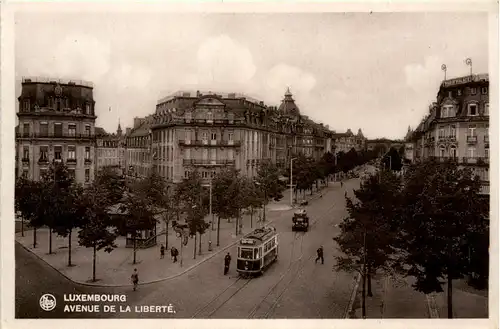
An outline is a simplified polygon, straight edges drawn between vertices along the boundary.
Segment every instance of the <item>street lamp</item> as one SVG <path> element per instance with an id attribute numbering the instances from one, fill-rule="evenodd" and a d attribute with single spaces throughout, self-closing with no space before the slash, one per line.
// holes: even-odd
<path id="1" fill-rule="evenodd" d="M 264 197 L 263 208 L 262 213 L 263 211 L 263 216 L 262 221 L 265 222 L 266 220 L 266 209 L 267 195 L 267 191 L 264 187 Z M 258 186 L 262 186 L 262 184 L 260 182 L 256 181 L 253 182 Z M 261 225 L 262 227 L 262 222 Z"/>
<path id="2" fill-rule="evenodd" d="M 212 209 L 212 177 L 210 177 L 209 194 L 209 210 L 211 221 L 211 227 L 209 230 L 209 236 L 208 247 L 208 251 L 212 251 L 211 233 L 214 228 L 214 221 Z"/>
<path id="3" fill-rule="evenodd" d="M 291 158 L 290 163 L 290 204 L 292 208 L 293 206 L 293 161 L 297 159 L 298 158 Z"/>

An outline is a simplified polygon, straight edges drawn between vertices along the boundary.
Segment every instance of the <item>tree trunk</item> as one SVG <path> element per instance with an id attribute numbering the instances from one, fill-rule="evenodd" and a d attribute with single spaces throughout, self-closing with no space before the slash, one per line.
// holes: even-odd
<path id="1" fill-rule="evenodd" d="M 49 254 L 52 254 L 52 229 L 53 228 L 49 227 Z"/>
<path id="2" fill-rule="evenodd" d="M 448 283 L 447 290 L 447 304 L 448 318 L 451 319 L 453 318 L 453 312 L 452 293 L 452 277 L 450 269 L 448 272 L 447 279 Z"/>
<path id="3" fill-rule="evenodd" d="M 362 318 L 365 319 L 366 317 L 366 270 L 363 264 L 362 284 Z"/>
<path id="4" fill-rule="evenodd" d="M 96 245 L 94 245 L 93 250 L 93 272 L 92 281 L 95 282 L 96 280 Z"/>
<path id="5" fill-rule="evenodd" d="M 136 235 L 134 232 L 133 237 L 133 264 L 136 264 L 136 245 L 137 247 L 136 240 Z"/>
<path id="6" fill-rule="evenodd" d="M 238 233 L 238 228 L 239 220 L 238 216 L 237 216 L 235 224 L 235 234 L 237 237 Z"/>
<path id="7" fill-rule="evenodd" d="M 195 238 L 194 243 L 194 248 L 193 248 L 194 250 L 193 259 L 196 259 L 196 249 L 197 235 L 195 231 L 194 238 Z"/>
<path id="8" fill-rule="evenodd" d="M 219 239 L 220 233 L 220 218 L 221 217 L 217 216 L 217 246 L 219 246 L 219 241 L 220 243 Z"/>
<path id="9" fill-rule="evenodd" d="M 371 272 L 371 268 L 370 264 L 368 264 L 367 271 L 367 296 L 369 297 L 373 297 L 372 291 Z"/>
<path id="10" fill-rule="evenodd" d="M 72 247 L 71 243 L 72 233 L 72 229 L 69 230 L 68 239 L 68 267 L 70 267 L 72 266 L 71 259 L 71 251 L 72 251 L 71 247 Z"/>
<path id="11" fill-rule="evenodd" d="M 202 253 L 202 248 L 201 250 L 202 242 L 202 233 L 199 233 L 199 245 L 198 249 L 199 251 L 199 255 L 203 254 Z"/>
<path id="12" fill-rule="evenodd" d="M 37 234 L 37 229 L 38 228 L 34 227 L 33 242 L 33 248 L 36 248 L 36 244 L 37 240 L 36 242 Z"/>
<path id="13" fill-rule="evenodd" d="M 21 234 L 23 238 L 24 236 L 24 216 L 21 216 Z"/>

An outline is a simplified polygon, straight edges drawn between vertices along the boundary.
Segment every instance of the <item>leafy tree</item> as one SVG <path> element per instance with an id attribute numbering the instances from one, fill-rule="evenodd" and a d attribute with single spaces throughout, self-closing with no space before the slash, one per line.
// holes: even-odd
<path id="1" fill-rule="evenodd" d="M 403 251 L 399 260 L 405 265 L 404 270 L 405 274 L 416 278 L 415 289 L 425 293 L 442 292 L 444 282 L 440 278 L 446 278 L 448 307 L 448 319 L 453 317 L 452 294 L 453 280 L 460 278 L 474 270 L 474 266 L 469 260 L 469 246 L 474 245 L 474 236 L 486 236 L 489 229 L 487 203 L 478 195 L 480 190 L 480 179 L 472 175 L 472 171 L 468 168 L 460 168 L 454 162 L 440 163 L 428 161 L 423 163 L 411 165 L 405 176 L 404 193 L 404 200 L 401 212 L 399 235 L 399 247 Z"/>
<path id="2" fill-rule="evenodd" d="M 362 182 L 360 188 L 354 191 L 357 202 L 346 196 L 347 208 L 349 215 L 340 225 L 340 234 L 333 239 L 338 243 L 340 250 L 346 255 L 337 257 L 336 271 L 358 271 L 362 277 L 362 309 L 363 317 L 366 317 L 365 299 L 366 283 L 368 283 L 368 296 L 372 296 L 371 285 L 371 277 L 379 269 L 389 270 L 389 265 L 393 263 L 391 257 L 394 251 L 395 229 L 393 219 L 394 213 L 398 212 L 398 204 L 400 204 L 400 179 L 390 172 L 379 172 L 378 174 L 372 175 Z"/>
<path id="3" fill-rule="evenodd" d="M 257 172 L 256 183 L 264 196 L 263 201 L 263 218 L 265 222 L 266 218 L 265 206 L 269 201 L 271 198 L 277 201 L 283 198 L 283 194 L 284 186 L 279 179 L 280 175 L 280 171 L 278 167 L 270 161 L 268 160 L 262 163 L 259 167 Z"/>
<path id="4" fill-rule="evenodd" d="M 37 228 L 43 226 L 43 215 L 39 206 L 41 202 L 42 192 L 42 185 L 40 181 L 34 181 L 21 177 L 16 181 L 15 192 L 15 209 L 21 213 L 22 219 L 22 230 L 24 230 L 24 218 L 28 221 L 29 225 L 33 228 L 33 248 L 36 248 Z"/>
<path id="5" fill-rule="evenodd" d="M 101 186 L 103 197 L 107 198 L 110 205 L 118 204 L 122 200 L 124 192 L 126 187 L 125 183 L 125 179 L 122 175 L 118 174 L 114 168 L 106 166 L 100 170 L 96 176 L 94 181 Z"/>
<path id="6" fill-rule="evenodd" d="M 42 195 L 38 206 L 43 218 L 43 223 L 49 227 L 49 254 L 52 254 L 52 233 L 56 227 L 68 227 L 75 226 L 72 224 L 64 223 L 64 218 L 68 218 L 69 214 L 73 212 L 72 193 L 73 178 L 69 174 L 67 167 L 61 163 L 53 163 L 50 166 L 48 171 L 43 175 L 41 183 L 42 189 Z M 66 230 L 67 229 L 63 229 L 62 232 Z"/>
<path id="7" fill-rule="evenodd" d="M 196 249 L 197 233 L 200 233 L 200 238 L 207 228 L 207 224 L 204 220 L 204 218 L 208 213 L 207 203 L 202 201 L 206 198 L 204 189 L 202 185 L 202 180 L 198 172 L 199 171 L 192 171 L 190 175 L 177 185 L 176 194 L 176 199 L 178 202 L 180 208 L 187 216 L 187 221 L 190 232 L 195 237 L 194 246 L 195 244 L 193 257 L 196 258 Z"/>
<path id="8" fill-rule="evenodd" d="M 382 161 L 383 165 L 388 169 L 395 171 L 400 171 L 402 167 L 402 159 L 398 152 L 395 148 L 391 148 L 387 154 L 384 157 Z"/>
<path id="9" fill-rule="evenodd" d="M 116 231 L 112 228 L 112 223 L 110 215 L 108 211 L 109 204 L 105 197 L 100 197 L 108 193 L 98 184 L 95 183 L 85 189 L 82 201 L 86 209 L 84 222 L 79 233 L 79 244 L 88 248 L 93 248 L 93 266 L 92 281 L 96 282 L 96 252 L 103 249 L 107 252 L 110 253 L 116 246 L 115 242 L 117 235 Z"/>

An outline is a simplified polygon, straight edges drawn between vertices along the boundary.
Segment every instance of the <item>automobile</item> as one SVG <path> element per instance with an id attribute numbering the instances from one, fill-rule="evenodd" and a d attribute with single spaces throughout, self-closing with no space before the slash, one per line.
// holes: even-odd
<path id="1" fill-rule="evenodd" d="M 308 201 L 304 199 L 303 199 L 299 201 L 299 205 L 302 206 L 306 206 L 308 205 Z"/>
<path id="2" fill-rule="evenodd" d="M 309 218 L 305 209 L 300 209 L 296 210 L 292 219 L 293 224 L 292 229 L 292 231 L 296 231 L 301 230 L 307 232 L 309 227 Z"/>

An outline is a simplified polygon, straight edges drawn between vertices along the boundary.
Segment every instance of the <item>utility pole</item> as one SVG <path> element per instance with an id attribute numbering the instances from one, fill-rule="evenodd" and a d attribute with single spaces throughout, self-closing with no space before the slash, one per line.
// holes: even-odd
<path id="1" fill-rule="evenodd" d="M 209 230 L 209 236 L 208 247 L 208 251 L 212 251 L 211 232 L 214 228 L 214 219 L 212 209 L 212 177 L 210 178 L 209 193 L 209 210 L 211 221 L 211 227 Z"/>
<path id="2" fill-rule="evenodd" d="M 292 158 L 290 161 L 290 206 L 293 207 L 293 161 L 297 159 L 298 158 Z"/>

